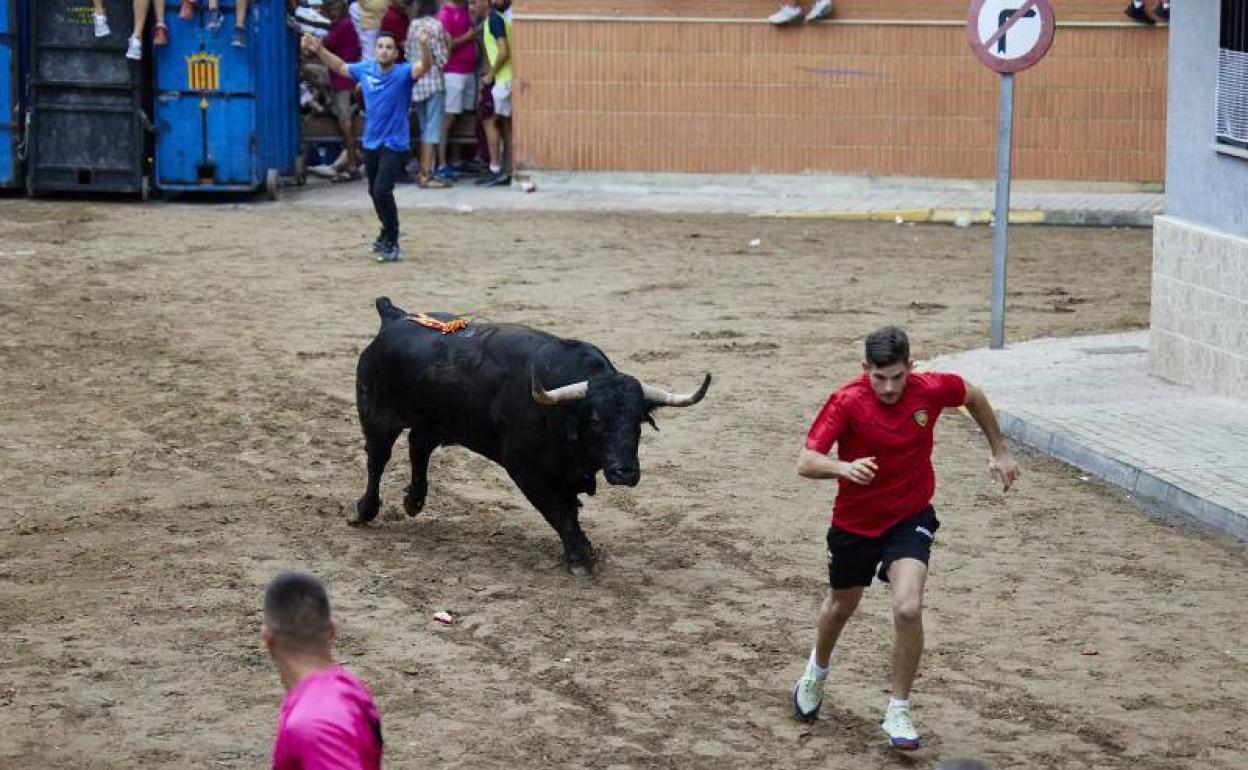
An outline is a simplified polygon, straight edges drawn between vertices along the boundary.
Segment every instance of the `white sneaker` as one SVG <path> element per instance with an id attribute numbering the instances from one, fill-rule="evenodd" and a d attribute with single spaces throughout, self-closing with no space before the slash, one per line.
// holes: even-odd
<path id="1" fill-rule="evenodd" d="M 792 694 L 792 703 L 795 715 L 798 719 L 808 722 L 813 721 L 817 716 L 822 704 L 824 683 L 826 679 L 826 673 L 821 676 L 814 673 L 808 663 L 806 670 L 801 678 L 797 681 Z"/>
<path id="2" fill-rule="evenodd" d="M 833 4 L 832 0 L 818 0 L 811 8 L 810 12 L 806 15 L 805 20 L 808 23 L 815 22 L 831 16 L 833 9 Z"/>
<path id="3" fill-rule="evenodd" d="M 94 30 L 95 37 L 100 38 L 109 36 L 111 31 L 105 14 L 93 14 Z"/>
<path id="4" fill-rule="evenodd" d="M 138 61 L 142 59 L 142 41 L 138 38 L 130 37 L 128 47 L 125 55 L 127 59 Z"/>
<path id="5" fill-rule="evenodd" d="M 881 726 L 888 736 L 890 745 L 895 748 L 903 750 L 915 750 L 920 748 L 920 738 L 911 720 L 908 707 L 890 705 L 887 709 Z"/>
<path id="6" fill-rule="evenodd" d="M 767 18 L 768 22 L 774 25 L 785 25 L 801 21 L 802 17 L 802 12 L 800 6 L 796 4 L 786 4 Z"/>

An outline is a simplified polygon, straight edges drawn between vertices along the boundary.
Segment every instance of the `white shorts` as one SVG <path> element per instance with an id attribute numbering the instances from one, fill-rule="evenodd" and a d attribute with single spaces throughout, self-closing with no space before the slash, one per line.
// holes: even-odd
<path id="1" fill-rule="evenodd" d="M 454 115 L 467 112 L 474 112 L 476 108 L 476 75 L 467 73 L 454 73 L 446 72 L 444 78 L 446 95 L 445 114 Z"/>
<path id="2" fill-rule="evenodd" d="M 512 113 L 511 95 L 512 93 L 512 80 L 505 83 L 495 83 L 491 88 L 495 115 L 503 117 L 511 117 Z"/>

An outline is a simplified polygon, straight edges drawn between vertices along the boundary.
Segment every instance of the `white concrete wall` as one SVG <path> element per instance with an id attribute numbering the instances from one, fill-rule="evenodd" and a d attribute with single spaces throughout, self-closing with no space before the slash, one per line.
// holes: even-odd
<path id="1" fill-rule="evenodd" d="M 1169 215 L 1156 217 L 1154 229 L 1149 371 L 1154 375 L 1207 392 L 1248 401 L 1248 239 Z"/>

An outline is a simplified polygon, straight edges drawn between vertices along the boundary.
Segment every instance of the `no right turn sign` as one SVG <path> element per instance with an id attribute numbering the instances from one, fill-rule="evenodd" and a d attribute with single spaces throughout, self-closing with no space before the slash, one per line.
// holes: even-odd
<path id="1" fill-rule="evenodd" d="M 968 33 L 972 50 L 980 60 L 993 70 L 1003 74 L 1016 73 L 1031 66 L 1044 56 L 1052 42 L 1055 29 L 1054 10 L 1050 0 L 972 0 L 968 15 Z"/>

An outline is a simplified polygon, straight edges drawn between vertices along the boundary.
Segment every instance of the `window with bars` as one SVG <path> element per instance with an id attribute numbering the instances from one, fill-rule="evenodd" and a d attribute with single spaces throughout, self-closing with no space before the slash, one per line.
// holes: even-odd
<path id="1" fill-rule="evenodd" d="M 1221 0 L 1220 35 L 1219 41 L 1215 136 L 1218 143 L 1248 150 L 1248 0 Z"/>

